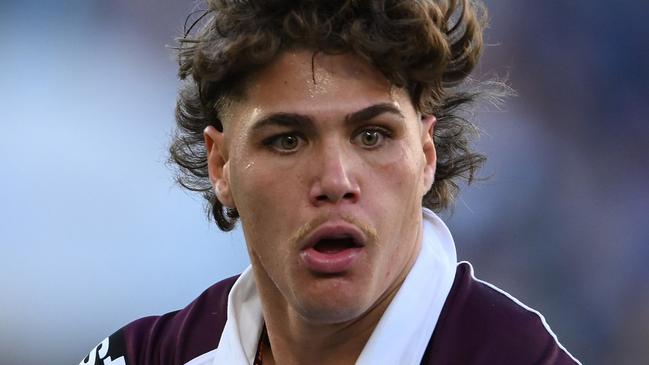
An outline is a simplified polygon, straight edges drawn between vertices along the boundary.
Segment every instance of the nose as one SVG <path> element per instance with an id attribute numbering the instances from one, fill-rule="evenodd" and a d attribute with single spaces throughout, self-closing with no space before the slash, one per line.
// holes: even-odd
<path id="1" fill-rule="evenodd" d="M 344 152 L 339 146 L 332 146 L 321 153 L 317 161 L 314 161 L 314 177 L 309 194 L 311 204 L 315 206 L 321 206 L 329 204 L 354 203 L 358 202 L 360 198 L 360 188 L 355 177 L 358 174 L 354 172 L 355 164 L 351 156 L 346 156 Z"/>

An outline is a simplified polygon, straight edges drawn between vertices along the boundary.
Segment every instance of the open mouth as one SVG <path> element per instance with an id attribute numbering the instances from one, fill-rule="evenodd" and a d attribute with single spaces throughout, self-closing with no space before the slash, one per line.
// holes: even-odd
<path id="1" fill-rule="evenodd" d="M 300 252 L 300 257 L 301 261 L 309 271 L 318 275 L 327 274 L 325 275 L 333 274 L 337 275 L 347 272 L 353 268 L 355 264 L 366 254 L 364 248 L 366 239 L 362 231 L 350 224 L 333 222 L 323 225 L 314 231 L 305 242 Z"/>
<path id="2" fill-rule="evenodd" d="M 353 237 L 341 237 L 339 238 L 324 238 L 319 240 L 313 247 L 313 249 L 321 253 L 328 254 L 334 254 L 342 251 L 348 249 L 355 248 L 360 246 Z"/>

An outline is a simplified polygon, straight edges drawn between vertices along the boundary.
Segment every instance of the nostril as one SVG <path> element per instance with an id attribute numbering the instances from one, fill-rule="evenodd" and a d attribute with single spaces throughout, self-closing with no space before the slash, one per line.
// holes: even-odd
<path id="1" fill-rule="evenodd" d="M 311 190 L 310 195 L 310 202 L 319 206 L 323 204 L 334 203 L 332 204 L 345 203 L 356 203 L 358 200 L 361 192 L 356 189 L 335 189 L 331 188 L 326 190 L 316 186 Z"/>
<path id="2" fill-rule="evenodd" d="M 321 195 L 320 195 L 316 197 L 316 200 L 319 201 L 324 201 L 328 200 L 328 199 L 327 195 L 323 195 L 325 194 Z"/>

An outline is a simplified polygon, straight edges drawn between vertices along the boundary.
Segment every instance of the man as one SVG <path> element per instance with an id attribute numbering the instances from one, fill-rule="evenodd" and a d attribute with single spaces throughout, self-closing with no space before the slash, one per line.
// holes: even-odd
<path id="1" fill-rule="evenodd" d="M 466 1 L 213 1 L 209 1 L 208 22 L 195 38 L 184 37 L 180 49 L 180 78 L 188 79 L 181 90 L 177 110 L 178 131 L 171 148 L 172 159 L 180 166 L 180 182 L 187 188 L 203 192 L 219 227 L 229 231 L 240 218 L 252 266 L 239 276 L 216 283 L 182 311 L 137 320 L 105 339 L 81 364 L 475 364 L 571 364 L 578 363 L 558 342 L 541 316 L 493 286 L 475 279 L 469 263 L 457 263 L 454 243 L 444 223 L 431 211 L 444 208 L 452 201 L 458 176 L 470 179 L 484 159 L 467 148 L 471 125 L 453 113 L 475 95 L 457 88 L 479 60 L 483 23 L 476 4 Z"/>

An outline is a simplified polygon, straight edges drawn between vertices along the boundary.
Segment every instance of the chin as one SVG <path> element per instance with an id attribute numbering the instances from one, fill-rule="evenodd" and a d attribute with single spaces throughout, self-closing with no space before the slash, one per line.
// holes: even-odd
<path id="1" fill-rule="evenodd" d="M 309 322 L 315 324 L 335 324 L 349 322 L 361 317 L 365 311 L 356 302 L 354 305 L 346 306 L 339 305 L 329 306 L 324 305 L 306 306 L 300 308 L 299 312 L 302 317 Z"/>
<path id="2" fill-rule="evenodd" d="M 351 321 L 363 315 L 369 309 L 365 302 L 364 298 L 356 291 L 337 288 L 333 288 L 325 292 L 309 293 L 308 297 L 301 298 L 296 309 L 304 319 L 312 323 L 323 324 L 330 324 L 341 323 Z"/>

